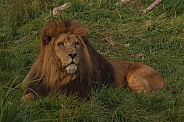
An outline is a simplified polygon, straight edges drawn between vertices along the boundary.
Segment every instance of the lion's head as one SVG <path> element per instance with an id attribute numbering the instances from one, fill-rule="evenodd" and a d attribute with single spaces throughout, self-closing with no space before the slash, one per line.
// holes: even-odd
<path id="1" fill-rule="evenodd" d="M 80 96 L 86 96 L 89 89 L 87 88 L 91 88 L 94 82 L 102 82 L 102 81 L 106 82 L 110 75 L 112 71 L 111 67 L 107 61 L 97 52 L 95 50 L 90 44 L 88 40 L 89 32 L 88 28 L 84 25 L 80 23 L 72 21 L 53 21 L 46 24 L 42 30 L 41 35 L 41 40 L 40 42 L 41 46 L 41 50 L 37 58 L 30 71 L 26 77 L 24 82 L 32 80 L 36 81 L 36 83 L 30 83 L 28 87 L 32 89 L 39 94 L 43 94 L 42 93 L 46 94 L 50 91 L 60 89 L 66 89 L 67 92 L 80 93 L 79 97 Z"/>

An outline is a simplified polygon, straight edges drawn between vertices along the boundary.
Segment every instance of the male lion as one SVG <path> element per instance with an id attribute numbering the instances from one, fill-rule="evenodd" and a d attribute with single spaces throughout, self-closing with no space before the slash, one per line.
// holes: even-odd
<path id="1" fill-rule="evenodd" d="M 42 37 L 40 42 L 41 50 L 31 69 L 25 78 L 22 84 L 28 84 L 26 92 L 23 98 L 24 102 L 35 96 L 36 94 L 41 95 L 46 95 L 52 91 L 60 91 L 75 95 L 82 98 L 85 98 L 89 96 L 91 90 L 95 88 L 103 85 L 112 84 L 117 87 L 125 87 L 129 88 L 138 93 L 143 92 L 155 91 L 161 88 L 165 88 L 166 84 L 160 75 L 159 72 L 148 66 L 141 63 L 124 61 L 120 61 L 116 60 L 108 61 L 94 49 L 91 45 L 88 40 L 89 32 L 88 28 L 84 25 L 80 23 L 72 21 L 55 21 L 47 23 L 42 32 Z"/>

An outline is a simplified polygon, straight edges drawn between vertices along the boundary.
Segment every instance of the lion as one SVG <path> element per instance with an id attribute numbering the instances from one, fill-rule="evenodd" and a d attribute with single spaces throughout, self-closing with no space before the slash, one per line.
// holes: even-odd
<path id="1" fill-rule="evenodd" d="M 28 101 L 32 99 L 38 95 L 48 95 L 50 92 L 57 91 L 82 98 L 88 98 L 92 90 L 94 89 L 103 87 L 105 85 L 114 85 L 115 87 L 126 88 L 130 89 L 136 93 L 156 91 L 162 88 L 166 88 L 166 84 L 164 80 L 161 76 L 159 72 L 147 65 L 137 62 L 133 62 L 118 60 L 107 60 L 93 48 L 88 39 L 90 33 L 88 27 L 81 23 L 74 21 L 64 20 L 62 21 L 52 21 L 47 23 L 43 28 L 41 32 L 41 37 L 40 44 L 41 50 L 33 65 L 31 69 L 23 81 L 23 84 L 27 86 L 23 100 Z"/>

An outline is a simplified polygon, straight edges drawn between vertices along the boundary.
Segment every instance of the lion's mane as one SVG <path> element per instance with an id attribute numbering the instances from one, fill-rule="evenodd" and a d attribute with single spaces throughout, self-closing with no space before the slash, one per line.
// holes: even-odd
<path id="1" fill-rule="evenodd" d="M 32 67 L 30 71 L 26 77 L 23 83 L 27 83 L 31 81 L 28 85 L 27 93 L 34 91 L 40 95 L 47 95 L 51 91 L 60 90 L 69 94 L 75 94 L 80 97 L 87 97 L 92 89 L 102 85 L 109 84 L 114 80 L 114 75 L 113 77 L 114 72 L 111 64 L 98 53 L 91 45 L 88 40 L 89 32 L 88 28 L 84 25 L 80 23 L 73 21 L 53 21 L 46 24 L 42 30 L 41 35 L 40 46 L 41 50 Z M 54 54 L 53 46 L 54 45 L 50 44 L 52 40 L 58 37 L 61 33 L 67 33 L 76 34 L 82 38 L 83 44 L 82 53 L 80 58 L 81 64 L 79 67 L 79 73 L 74 76 L 63 71 L 59 69 L 60 63 L 56 58 Z M 62 77 L 69 78 L 67 79 L 73 80 L 68 83 L 63 85 Z"/>

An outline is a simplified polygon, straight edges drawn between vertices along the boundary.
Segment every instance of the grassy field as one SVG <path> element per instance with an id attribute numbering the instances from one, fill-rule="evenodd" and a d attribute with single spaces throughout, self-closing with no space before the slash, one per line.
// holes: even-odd
<path id="1" fill-rule="evenodd" d="M 162 75 L 166 82 L 171 88 L 171 90 L 163 90 L 156 93 L 138 94 L 129 91 L 111 87 L 101 89 L 92 93 L 91 100 L 87 101 L 76 99 L 72 96 L 68 97 L 64 95 L 53 93 L 46 97 L 42 97 L 28 104 L 23 103 L 19 100 L 23 94 L 24 90 L 21 85 L 22 80 L 28 72 L 39 51 L 39 45 L 40 31 L 44 24 L 51 20 L 59 20 L 60 16 L 56 17 L 52 16 L 52 9 L 67 2 L 67 0 L 3 0 L 0 4 L 0 63 L 1 101 L 1 105 L 0 109 L 1 113 L 0 122 L 19 122 L 68 121 L 82 121 L 107 122 L 105 121 L 155 122 L 161 121 L 166 122 L 180 122 L 184 121 L 184 33 L 184 4 L 183 0 L 166 0 L 149 13 L 143 15 L 142 10 L 152 3 L 155 0 L 134 0 L 125 6 L 117 5 L 120 0 L 71 0 L 71 6 L 62 14 L 62 18 L 76 20 L 87 25 L 92 32 L 89 39 L 92 44 L 102 55 L 108 59 L 117 59 L 142 62 L 151 66 L 158 70 Z"/>

